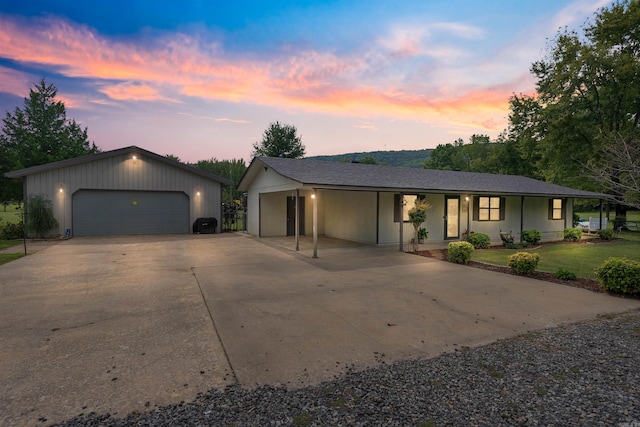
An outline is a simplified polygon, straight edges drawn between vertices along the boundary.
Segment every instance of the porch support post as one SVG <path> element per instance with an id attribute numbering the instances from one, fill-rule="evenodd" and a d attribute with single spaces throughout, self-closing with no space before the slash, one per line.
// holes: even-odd
<path id="1" fill-rule="evenodd" d="M 318 258 L 317 253 L 318 231 L 317 216 L 317 193 L 316 189 L 313 189 L 312 197 L 313 201 L 313 258 Z"/>
<path id="2" fill-rule="evenodd" d="M 602 229 L 603 227 L 603 199 L 600 199 L 599 212 L 599 229 Z"/>
<path id="3" fill-rule="evenodd" d="M 524 226 L 524 205 L 525 197 L 523 196 L 521 196 L 521 209 L 520 228 L 520 243 L 522 243 L 522 233 Z"/>
<path id="4" fill-rule="evenodd" d="M 399 196 L 400 204 L 400 208 L 399 229 L 399 251 L 404 252 L 403 243 L 403 227 L 404 223 L 403 219 L 404 205 L 404 194 L 400 192 L 400 198 Z"/>
<path id="5" fill-rule="evenodd" d="M 296 251 L 299 251 L 299 226 L 300 222 L 299 213 L 300 213 L 299 204 L 300 198 L 299 193 L 299 189 L 296 189 L 295 208 L 295 224 L 294 222 L 295 230 L 295 243 Z"/>

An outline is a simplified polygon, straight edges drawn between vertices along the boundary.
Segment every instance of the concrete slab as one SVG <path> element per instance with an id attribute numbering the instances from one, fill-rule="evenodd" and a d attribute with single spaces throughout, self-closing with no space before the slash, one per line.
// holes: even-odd
<path id="1" fill-rule="evenodd" d="M 189 236 L 143 236 L 70 239 L 0 267 L 0 426 L 11 426 L 49 423 L 91 411 L 124 414 L 193 398 L 198 393 L 238 381 L 243 387 L 259 384 L 287 384 L 292 387 L 317 383 L 352 368 L 359 369 L 398 359 L 431 356 L 539 328 L 593 317 L 598 314 L 640 308 L 640 301 L 615 298 L 568 287 L 450 264 L 399 252 L 395 249 L 327 242 L 320 246 L 319 259 L 312 259 L 308 247 L 300 253 L 269 241 L 236 234 Z"/>
<path id="2" fill-rule="evenodd" d="M 402 253 L 394 249 L 362 246 L 336 248 L 322 250 L 320 259 L 312 259 L 306 252 L 296 253 L 287 248 L 281 250 L 290 256 L 276 263 L 262 263 L 259 258 L 247 258 L 241 270 L 228 266 L 203 267 L 194 269 L 239 382 L 248 387 L 263 384 L 284 384 L 291 387 L 300 387 L 330 379 L 348 369 L 361 369 L 393 360 L 433 356 L 467 346 L 475 346 L 529 331 L 594 317 L 600 313 L 617 312 L 640 308 L 640 301 L 618 298 L 560 285 L 467 267 Z M 270 244 L 263 253 L 279 249 Z"/>
<path id="3" fill-rule="evenodd" d="M 183 236 L 149 237 L 138 236 L 113 238 L 74 238 L 0 267 L 0 425 L 5 426 L 42 424 L 37 421 L 44 418 L 52 422 L 90 411 L 124 414 L 195 397 L 198 392 L 232 383 L 234 379 L 197 283 L 190 269 L 192 265 L 206 264 L 215 253 L 213 242 L 225 240 L 222 236 Z"/>

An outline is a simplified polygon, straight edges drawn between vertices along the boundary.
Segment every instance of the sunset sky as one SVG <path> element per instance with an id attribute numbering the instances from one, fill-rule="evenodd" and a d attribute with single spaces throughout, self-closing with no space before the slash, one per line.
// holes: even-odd
<path id="1" fill-rule="evenodd" d="M 478 133 L 495 137 L 507 127 L 508 99 L 514 93 L 532 93 L 535 83 L 529 72 L 531 63 L 543 57 L 547 41 L 562 27 L 579 29 L 596 10 L 612 2 L 608 0 L 504 0 L 300 1 L 288 0 L 222 2 L 210 1 L 136 1 L 0 0 L 0 108 L 3 112 L 21 106 L 32 85 L 42 77 L 57 86 L 69 116 L 88 128 L 89 138 L 104 150 L 136 145 L 162 155 L 173 154 L 188 162 L 210 159 L 250 158 L 252 147 L 272 121 L 295 125 L 310 156 L 358 151 L 395 150 L 430 148 Z"/>

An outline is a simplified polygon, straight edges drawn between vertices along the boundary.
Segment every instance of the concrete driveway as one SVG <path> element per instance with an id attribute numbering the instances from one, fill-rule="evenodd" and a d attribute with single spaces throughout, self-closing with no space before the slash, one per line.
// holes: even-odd
<path id="1" fill-rule="evenodd" d="M 44 418 L 50 423 L 91 411 L 124 414 L 195 397 L 200 392 L 238 382 L 244 386 L 268 383 L 296 387 L 325 381 L 351 368 L 359 369 L 403 358 L 428 357 L 537 329 L 594 317 L 599 314 L 640 308 L 640 301 L 617 298 L 573 288 L 461 266 L 397 252 L 395 248 L 335 245 L 319 252 L 321 259 L 312 259 L 308 251 L 296 253 L 268 239 L 259 240 L 238 234 L 189 236 L 144 236 L 71 239 L 0 267 L 0 426 L 35 424 Z"/>

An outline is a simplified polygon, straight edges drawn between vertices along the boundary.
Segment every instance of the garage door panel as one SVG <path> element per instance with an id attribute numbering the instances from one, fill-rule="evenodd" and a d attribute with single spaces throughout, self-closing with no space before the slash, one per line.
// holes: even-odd
<path id="1" fill-rule="evenodd" d="M 73 195 L 73 236 L 80 236 L 136 234 L 162 234 L 189 233 L 189 197 L 182 192 L 122 191 L 80 190 Z"/>

